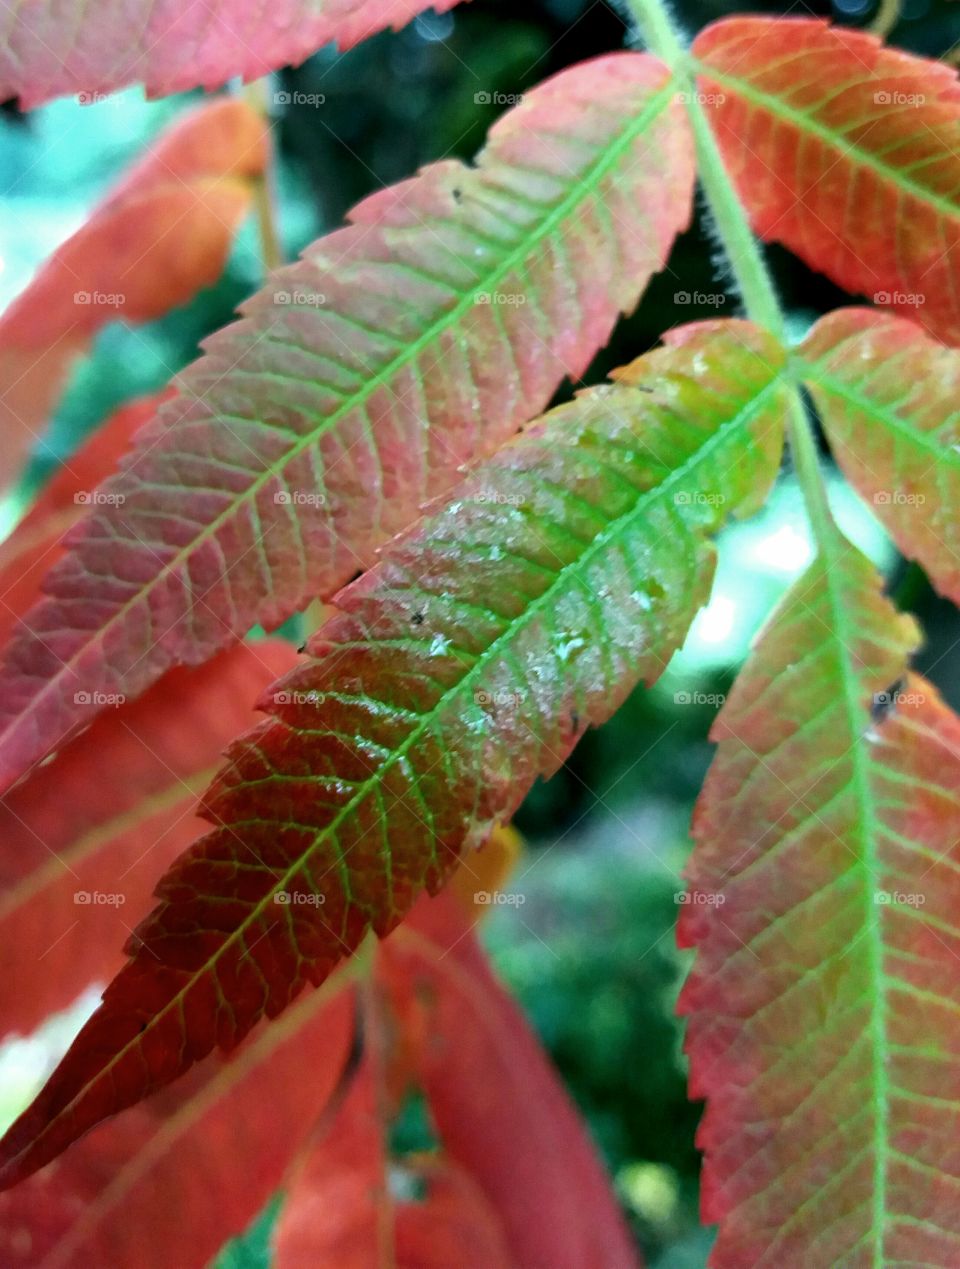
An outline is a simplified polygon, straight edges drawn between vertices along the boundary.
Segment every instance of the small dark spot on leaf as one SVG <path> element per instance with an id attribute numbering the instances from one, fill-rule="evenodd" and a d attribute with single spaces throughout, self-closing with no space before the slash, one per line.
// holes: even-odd
<path id="1" fill-rule="evenodd" d="M 452 188 L 452 196 L 455 202 L 460 203 L 462 200 L 462 190 L 458 187 Z"/>
<path id="2" fill-rule="evenodd" d="M 414 625 L 419 625 L 423 623 L 424 619 L 424 612 L 417 611 L 412 614 L 411 620 Z"/>

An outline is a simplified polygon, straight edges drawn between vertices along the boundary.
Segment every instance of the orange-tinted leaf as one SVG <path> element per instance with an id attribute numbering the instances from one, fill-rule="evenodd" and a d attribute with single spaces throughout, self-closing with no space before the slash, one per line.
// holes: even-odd
<path id="1" fill-rule="evenodd" d="M 155 882 L 203 827 L 194 815 L 197 799 L 215 772 L 226 744 L 253 721 L 252 704 L 268 682 L 297 659 L 292 646 L 277 640 L 238 646 L 202 668 L 172 670 L 136 703 L 120 704 L 99 717 L 88 732 L 0 801 L 0 1019 L 0 1034 L 31 1031 L 50 1013 L 67 1006 L 85 987 L 109 979 L 123 963 L 122 948 L 132 927 L 148 912 Z"/>
<path id="2" fill-rule="evenodd" d="M 592 390 L 534 423 L 465 481 L 454 500 L 392 543 L 380 563 L 337 596 L 338 610 L 307 643 L 308 659 L 266 694 L 261 704 L 272 716 L 234 747 L 203 805 L 215 828 L 176 863 L 156 890 L 161 902 L 130 944 L 131 957 L 41 1095 L 4 1139 L 7 1185 L 52 1157 L 84 1129 L 179 1075 L 215 1045 L 230 1049 L 262 1015 L 278 1014 L 308 982 L 317 983 L 373 929 L 382 936 L 397 924 L 423 889 L 435 892 L 460 858 L 509 818 L 538 775 L 554 772 L 589 725 L 604 721 L 640 680 L 657 678 L 708 594 L 716 555 L 708 536 L 728 517 L 760 503 L 779 467 L 783 422 L 782 351 L 769 336 L 742 321 L 675 331 L 674 346 L 652 352 L 618 373 L 618 384 Z"/>
<path id="3" fill-rule="evenodd" d="M 244 0 L 208 0 L 197 7 L 175 0 L 116 0 L 71 12 L 69 22 L 54 0 L 35 0 L 29 5 L 4 10 L 0 32 L 0 100 L 19 95 L 23 108 L 30 108 L 54 96 L 73 93 L 88 101 L 132 83 L 144 82 L 150 95 L 164 95 L 200 86 L 214 89 L 235 75 L 251 80 L 287 64 L 297 64 L 333 40 L 344 50 L 388 27 L 399 28 L 428 7 L 444 13 L 458 0 L 326 0 L 305 6 L 301 0 L 271 0 L 267 7 Z"/>
<path id="4" fill-rule="evenodd" d="M 332 982 L 303 1000 L 279 1023 L 264 1029 L 229 1062 L 210 1061 L 182 1088 L 141 1105 L 87 1136 L 69 1156 L 0 1198 L 0 1260 L 6 1269 L 57 1269 L 204 1269 L 226 1239 L 242 1231 L 281 1184 L 290 1162 L 303 1147 L 343 1075 L 353 1036 L 353 997 Z"/>
<path id="5" fill-rule="evenodd" d="M 42 490 L 28 513 L 9 536 L 0 543 L 0 644 L 5 640 L 18 621 L 40 596 L 40 580 L 64 552 L 66 535 L 71 527 L 88 512 L 97 486 L 114 471 L 137 431 L 150 419 L 166 394 L 159 394 L 132 402 L 116 411 L 76 452 L 63 460 L 57 473 Z"/>
<path id="6" fill-rule="evenodd" d="M 884 47 L 872 35 L 804 18 L 736 17 L 708 26 L 693 43 L 706 110 L 737 191 L 760 237 L 781 242 L 846 289 L 915 317 L 931 334 L 960 343 L 960 88 L 955 71 L 943 64 Z"/>
<path id="7" fill-rule="evenodd" d="M 698 953 L 680 1004 L 688 1019 L 692 1095 L 709 1099 L 698 1140 L 705 1153 L 702 1215 L 721 1226 L 711 1262 L 718 1266 L 954 1264 L 960 1235 L 960 1028 L 960 935 L 956 918 L 960 901 L 960 722 L 920 678 L 901 679 L 917 630 L 884 599 L 871 565 L 840 540 L 793 588 L 745 667 L 714 727 L 720 747 L 697 809 L 688 901 L 681 911 L 681 939 Z"/>
<path id="8" fill-rule="evenodd" d="M 596 1153 L 568 1097 L 517 1007 L 497 981 L 458 904 L 449 890 L 434 899 L 422 898 L 413 913 L 379 949 L 381 978 L 390 988 L 396 1014 L 420 1041 L 414 1048 L 416 1072 L 445 1153 L 477 1185 L 501 1223 L 510 1257 L 517 1266 L 549 1266 L 553 1269 L 627 1269 L 638 1260 Z"/>
<path id="9" fill-rule="evenodd" d="M 0 318 L 0 488 L 16 475 L 31 445 L 40 437 L 71 365 L 104 323 L 115 320 L 141 322 L 156 318 L 215 281 L 223 269 L 235 227 L 250 206 L 250 177 L 263 170 L 267 155 L 266 127 L 252 108 L 240 100 L 223 99 L 202 106 L 175 123 L 94 212 L 84 226 L 60 247 Z"/>
<path id="10" fill-rule="evenodd" d="M 13 643 L 0 682 L 0 786 L 88 720 L 72 704 L 77 690 L 138 694 L 171 664 L 200 662 L 257 623 L 270 628 L 320 595 L 324 599 L 371 560 L 377 545 L 412 521 L 424 501 L 456 484 L 464 465 L 488 454 L 545 405 L 565 374 L 580 375 L 622 311 L 631 310 L 689 215 L 693 165 L 686 121 L 665 67 L 645 55 L 622 52 L 574 67 L 540 85 L 498 121 L 475 167 L 445 161 L 367 199 L 351 215 L 352 225 L 321 240 L 247 304 L 245 319 L 211 338 L 204 356 L 181 376 L 182 396 L 163 408 L 92 517 L 76 535 L 75 548 L 44 583 L 49 595 Z"/>
<path id="11" fill-rule="evenodd" d="M 960 604 L 960 353 L 927 338 L 914 323 L 866 309 L 846 309 L 833 313 L 816 324 L 800 349 L 801 371 L 814 398 L 837 461 L 850 481 L 870 502 L 902 551 L 921 562 L 937 589 Z"/>

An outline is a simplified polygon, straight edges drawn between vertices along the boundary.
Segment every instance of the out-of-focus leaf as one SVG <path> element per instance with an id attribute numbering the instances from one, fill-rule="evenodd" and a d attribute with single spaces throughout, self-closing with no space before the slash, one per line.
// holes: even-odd
<path id="1" fill-rule="evenodd" d="M 62 244 L 0 318 L 0 488 L 16 476 L 32 444 L 41 437 L 72 363 L 108 321 L 144 322 L 159 316 L 215 281 L 222 271 L 236 226 L 251 205 L 251 178 L 262 171 L 268 154 L 266 126 L 248 103 L 224 99 L 201 106 L 166 131 L 74 235 Z"/>

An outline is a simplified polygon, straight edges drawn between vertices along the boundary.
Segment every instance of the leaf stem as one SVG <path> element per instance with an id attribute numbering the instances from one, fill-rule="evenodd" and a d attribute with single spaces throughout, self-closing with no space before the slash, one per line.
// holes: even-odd
<path id="1" fill-rule="evenodd" d="M 687 112 L 695 144 L 699 179 L 747 316 L 786 344 L 786 321 L 758 241 L 752 231 L 738 195 L 728 173 L 704 109 L 704 101 L 694 76 L 694 65 L 673 24 L 665 0 L 626 0 L 627 8 L 636 21 L 646 47 L 670 68 Z M 796 378 L 791 374 L 791 395 L 788 431 L 794 464 L 816 539 L 824 547 L 836 541 L 837 531 L 830 510 L 815 439 Z"/>
<path id="2" fill-rule="evenodd" d="M 274 153 L 271 147 L 264 172 L 252 178 L 254 204 L 259 230 L 263 268 L 266 276 L 284 263 L 277 225 L 278 221 L 274 193 Z M 269 123 L 266 81 L 262 79 L 245 85 L 242 91 L 247 102 L 268 125 Z"/>

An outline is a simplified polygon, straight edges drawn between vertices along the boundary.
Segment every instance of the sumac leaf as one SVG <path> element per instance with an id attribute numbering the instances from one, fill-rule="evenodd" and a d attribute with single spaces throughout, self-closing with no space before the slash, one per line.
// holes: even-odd
<path id="1" fill-rule="evenodd" d="M 960 723 L 925 681 L 903 675 L 918 630 L 880 594 L 879 578 L 863 556 L 839 540 L 795 584 L 747 663 L 714 727 L 719 749 L 696 810 L 689 889 L 680 920 L 681 942 L 697 949 L 696 963 L 680 999 L 687 1021 L 692 1096 L 708 1098 L 698 1140 L 704 1152 L 703 1219 L 720 1226 L 711 1264 L 718 1266 L 821 1264 L 952 1264 L 957 1256 L 960 1167 L 957 1148 L 960 1059 L 957 908 L 960 901 Z"/>
<path id="2" fill-rule="evenodd" d="M 903 553 L 921 562 L 937 589 L 960 604 L 960 353 L 928 338 L 914 323 L 866 309 L 844 309 L 818 321 L 798 351 L 800 370 L 813 396 L 835 456 L 848 479 L 864 495 Z"/>
<path id="3" fill-rule="evenodd" d="M 115 469 L 139 428 L 151 419 L 164 395 L 160 394 L 133 401 L 120 408 L 83 443 L 78 450 L 62 460 L 58 471 L 42 489 L 27 514 L 8 537 L 0 543 L 0 642 L 4 641 L 20 620 L 41 596 L 41 580 L 65 550 L 64 540 L 69 531 L 89 510 L 96 488 Z"/>
<path id="4" fill-rule="evenodd" d="M 960 88 L 956 72 L 944 64 L 882 46 L 875 36 L 807 18 L 735 17 L 708 26 L 693 43 L 705 109 L 740 198 L 761 238 L 781 242 L 844 288 L 913 316 L 932 334 L 952 343 L 960 342 Z"/>
<path id="5" fill-rule="evenodd" d="M 339 611 L 310 639 L 306 663 L 276 685 L 261 703 L 273 716 L 230 750 L 228 764 L 203 801 L 214 828 L 172 868 L 156 891 L 161 903 L 128 946 L 132 956 L 41 1095 L 4 1138 L 2 1179 L 7 1185 L 49 1160 L 89 1126 L 175 1077 L 216 1045 L 230 1049 L 262 1015 L 279 1013 L 308 982 L 318 983 L 372 929 L 383 935 L 399 921 L 422 889 L 436 891 L 458 858 L 510 815 L 537 776 L 555 771 L 587 726 L 605 721 L 639 679 L 656 679 L 709 592 L 716 552 L 707 538 L 728 515 L 758 506 L 776 473 L 782 441 L 782 352 L 770 337 L 745 323 L 732 321 L 675 331 L 672 344 L 621 370 L 617 384 L 593 390 L 535 423 L 465 481 L 455 500 L 392 544 L 380 563 L 337 596 Z"/>
<path id="6" fill-rule="evenodd" d="M 143 82 L 151 95 L 160 96 L 200 86 L 214 89 L 236 75 L 251 80 L 287 64 L 298 64 L 332 40 L 344 50 L 388 27 L 399 28 L 428 7 L 444 13 L 458 0 L 325 0 L 305 5 L 299 0 L 272 0 L 267 8 L 243 0 L 208 0 L 200 6 L 185 5 L 179 0 L 112 0 L 72 13 L 68 22 L 54 0 L 35 0 L 29 5 L 4 10 L 0 42 L 0 100 L 18 95 L 25 110 L 53 97 L 73 92 L 87 101 L 129 84 Z"/>
<path id="7" fill-rule="evenodd" d="M 205 1269 L 227 1238 L 241 1234 L 281 1184 L 292 1161 L 305 1146 L 346 1070 L 354 1031 L 352 995 L 331 979 L 321 991 L 304 998 L 279 1022 L 266 1028 L 228 1062 L 213 1059 L 195 1070 L 186 1084 L 140 1105 L 88 1135 L 65 1160 L 0 1197 L 0 1259 L 6 1269 L 87 1269 L 93 1266 L 135 1266 L 139 1269 Z"/>
<path id="8" fill-rule="evenodd" d="M 196 801 L 218 769 L 225 746 L 254 722 L 252 704 L 271 680 L 297 660 L 293 647 L 277 639 L 237 646 L 202 667 L 173 669 L 137 702 L 115 704 L 98 718 L 86 736 L 70 745 L 0 801 L 0 1013 L 0 1038 L 11 1032 L 27 1033 L 94 983 L 108 981 L 123 963 L 121 949 L 131 928 L 149 911 L 151 894 L 158 879 L 203 827 L 195 815 Z"/>
<path id="9" fill-rule="evenodd" d="M 181 376 L 182 397 L 164 406 L 89 521 L 74 532 L 75 549 L 48 577 L 46 599 L 14 642 L 0 679 L 0 786 L 9 782 L 86 720 L 71 705 L 77 687 L 136 695 L 172 663 L 201 661 L 258 622 L 270 628 L 318 596 L 325 598 L 371 560 L 375 546 L 413 520 L 421 503 L 455 484 L 460 467 L 493 450 L 546 403 L 565 373 L 579 376 L 621 313 L 632 308 L 689 215 L 693 166 L 685 120 L 665 67 L 643 54 L 620 53 L 572 68 L 541 85 L 498 121 L 474 169 L 452 161 L 433 165 L 414 179 L 376 193 L 354 210 L 351 226 L 320 240 L 246 305 L 246 318 L 211 338 L 205 355 Z"/>
<path id="10" fill-rule="evenodd" d="M 214 282 L 223 270 L 235 229 L 249 208 L 252 194 L 250 178 L 262 171 L 268 155 L 267 128 L 251 106 L 237 99 L 222 99 L 201 106 L 180 119 L 158 139 L 78 231 L 62 244 L 0 318 L 0 487 L 16 476 L 30 447 L 42 434 L 74 360 L 85 350 L 98 330 L 110 321 L 143 322 L 158 317 Z"/>

